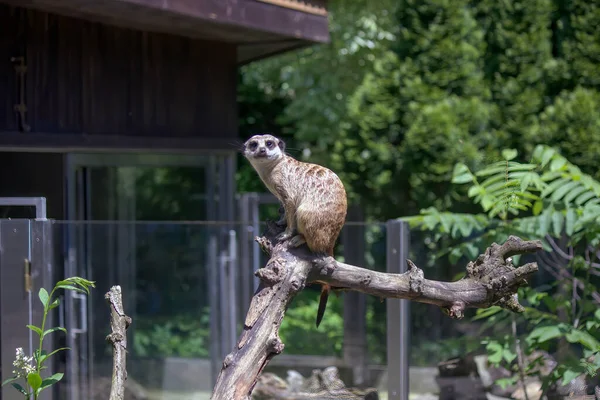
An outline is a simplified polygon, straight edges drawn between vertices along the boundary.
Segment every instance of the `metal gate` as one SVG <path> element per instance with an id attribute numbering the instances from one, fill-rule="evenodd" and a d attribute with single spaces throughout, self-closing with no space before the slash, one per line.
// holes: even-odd
<path id="1" fill-rule="evenodd" d="M 41 287 L 47 288 L 53 285 L 53 251 L 51 237 L 51 227 L 46 218 L 45 198 L 0 198 L 0 207 L 15 209 L 14 214 L 22 215 L 33 214 L 36 219 L 0 219 L 0 365 L 2 381 L 12 376 L 16 348 L 23 348 L 26 355 L 31 355 L 37 347 L 38 336 L 25 326 L 31 324 L 40 326 L 43 309 L 38 298 L 38 292 Z M 9 385 L 5 385 L 0 392 L 0 400 L 22 399 L 22 395 Z M 41 399 L 49 400 L 55 397 L 49 390 L 42 393 Z M 50 364 L 44 372 L 51 375 L 56 366 Z M 45 350 L 55 347 L 48 339 L 45 344 Z M 54 326 L 55 320 L 51 316 L 47 321 L 47 326 Z M 26 209 L 24 213 L 22 207 L 35 209 Z"/>

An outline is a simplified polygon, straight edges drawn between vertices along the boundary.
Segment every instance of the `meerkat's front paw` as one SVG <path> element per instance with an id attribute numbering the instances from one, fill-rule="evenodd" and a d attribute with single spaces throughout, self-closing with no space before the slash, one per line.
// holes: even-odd
<path id="1" fill-rule="evenodd" d="M 286 230 L 277 236 L 276 239 L 279 241 L 285 241 L 295 236 L 295 232 L 294 231 L 290 229 L 286 229 Z"/>
<path id="2" fill-rule="evenodd" d="M 306 243 L 306 241 L 303 235 L 297 234 L 299 235 L 297 235 L 290 239 L 289 245 L 294 248 L 298 247 Z"/>

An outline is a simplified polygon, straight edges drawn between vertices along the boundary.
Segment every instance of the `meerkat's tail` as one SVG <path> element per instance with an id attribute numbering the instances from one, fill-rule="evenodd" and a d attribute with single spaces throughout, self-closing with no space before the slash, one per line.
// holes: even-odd
<path id="1" fill-rule="evenodd" d="M 320 298 L 317 314 L 316 323 L 316 327 L 318 328 L 323 318 L 327 305 L 329 294 L 332 288 L 329 284 L 322 284 L 322 288 Z M 334 256 L 334 248 L 333 246 L 326 250 L 326 255 L 332 257 Z"/>
<path id="2" fill-rule="evenodd" d="M 318 328 L 323 318 L 326 308 L 328 300 L 329 293 L 331 289 L 331 285 L 323 285 L 322 288 L 318 309 L 316 321 L 316 327 Z"/>

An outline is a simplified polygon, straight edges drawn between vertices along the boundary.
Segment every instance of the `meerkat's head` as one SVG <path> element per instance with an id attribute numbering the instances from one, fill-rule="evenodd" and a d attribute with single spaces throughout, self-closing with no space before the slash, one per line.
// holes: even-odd
<path id="1" fill-rule="evenodd" d="M 282 159 L 285 155 L 285 143 L 280 139 L 268 134 L 263 135 L 257 135 L 253 136 L 244 143 L 243 150 L 244 155 L 254 167 L 257 167 L 264 164 L 271 164 Z"/>

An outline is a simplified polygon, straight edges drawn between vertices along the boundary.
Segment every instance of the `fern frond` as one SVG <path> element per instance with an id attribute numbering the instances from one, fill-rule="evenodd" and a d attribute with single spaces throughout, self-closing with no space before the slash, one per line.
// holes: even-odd
<path id="1" fill-rule="evenodd" d="M 535 149 L 533 155 L 533 161 L 538 163 L 548 170 L 543 174 L 541 178 L 547 185 L 539 196 L 553 203 L 563 202 L 566 208 L 576 208 L 581 206 L 585 206 L 588 202 L 593 202 L 600 201 L 600 183 L 589 175 L 584 173 L 576 166 L 571 163 L 554 149 L 545 145 L 538 145 Z"/>
<path id="2" fill-rule="evenodd" d="M 453 238 L 468 237 L 473 233 L 484 230 L 489 223 L 488 218 L 484 215 L 477 215 L 460 213 L 442 212 L 433 207 L 431 207 L 421 211 L 420 215 L 400 218 L 402 220 L 408 222 L 410 227 L 449 235 Z"/>

